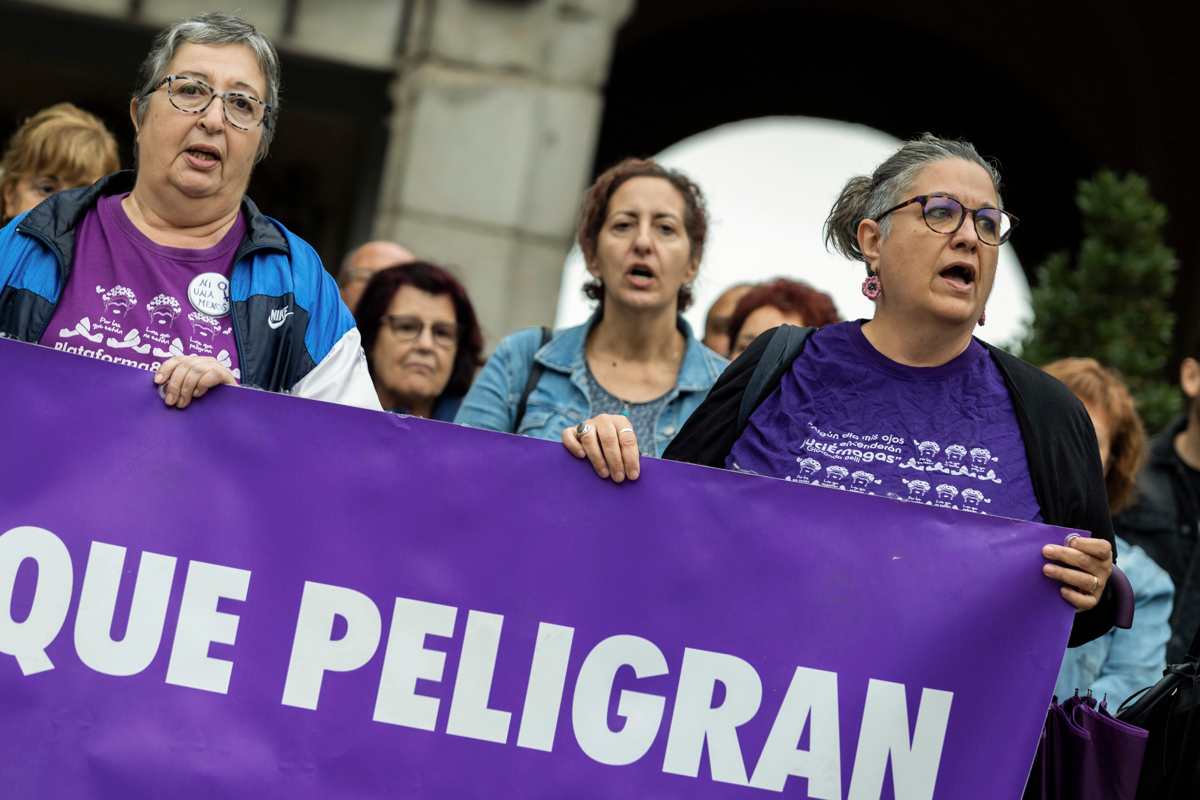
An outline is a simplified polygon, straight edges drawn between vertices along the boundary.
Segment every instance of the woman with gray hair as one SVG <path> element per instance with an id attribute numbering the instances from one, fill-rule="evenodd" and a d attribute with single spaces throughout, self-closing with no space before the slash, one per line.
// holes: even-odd
<path id="1" fill-rule="evenodd" d="M 217 385 L 238 384 L 377 409 L 378 401 L 363 358 L 357 327 L 312 247 L 260 211 L 245 194 L 254 165 L 267 155 L 279 110 L 280 61 L 272 44 L 249 23 L 227 14 L 209 13 L 176 23 L 159 34 L 141 68 L 141 85 L 129 104 L 135 135 L 136 171 L 115 173 L 86 188 L 61 192 L 0 230 L 0 335 L 150 371 L 168 406 L 182 408 Z"/>
<path id="2" fill-rule="evenodd" d="M 999 247 L 1008 239 L 1017 220 L 1002 208 L 999 173 L 968 143 L 925 136 L 906 143 L 869 176 L 855 177 L 845 185 L 826 222 L 827 243 L 867 268 L 862 291 L 876 304 L 873 318 L 809 329 L 784 326 L 762 334 L 726 371 L 666 451 L 663 457 L 957 510 L 1044 522 L 1092 533 L 1043 547 L 1043 574 L 1060 585 L 1061 597 L 1077 610 L 1071 645 L 1097 638 L 1113 625 L 1116 603 L 1108 583 L 1113 567 L 1113 536 L 1095 434 L 1085 409 L 1067 388 L 1038 369 L 975 338 L 996 274 Z"/>

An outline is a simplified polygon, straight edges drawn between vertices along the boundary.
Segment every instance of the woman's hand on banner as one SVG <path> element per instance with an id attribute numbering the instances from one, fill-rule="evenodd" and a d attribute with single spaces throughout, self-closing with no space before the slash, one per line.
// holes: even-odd
<path id="1" fill-rule="evenodd" d="M 1061 583 L 1060 591 L 1064 599 L 1079 611 L 1089 610 L 1097 605 L 1103 593 L 1113 569 L 1113 553 L 1111 544 L 1107 540 L 1073 535 L 1068 538 L 1066 545 L 1045 545 L 1041 553 L 1050 562 L 1043 565 L 1043 574 Z"/>
<path id="2" fill-rule="evenodd" d="M 567 450 L 578 459 L 587 458 L 598 476 L 602 478 L 611 478 L 617 484 L 627 479 L 636 480 L 640 472 L 637 436 L 629 420 L 621 415 L 602 414 L 563 430 L 562 441 Z"/>
<path id="3" fill-rule="evenodd" d="M 193 399 L 203 396 L 209 389 L 221 384 L 236 385 L 237 380 L 231 371 L 214 358 L 199 356 L 177 356 L 169 359 L 161 365 L 155 374 L 154 381 L 160 388 L 160 392 L 167 406 L 185 409 Z"/>

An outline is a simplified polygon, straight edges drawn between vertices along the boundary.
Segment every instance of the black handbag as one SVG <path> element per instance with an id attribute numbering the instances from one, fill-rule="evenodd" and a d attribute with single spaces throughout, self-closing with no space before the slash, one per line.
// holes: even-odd
<path id="1" fill-rule="evenodd" d="M 1156 684 L 1128 698 L 1118 711 L 1118 720 L 1146 729 L 1149 736 L 1138 787 L 1137 800 L 1195 800 L 1200 797 L 1200 630 L 1197 630 L 1184 662 L 1166 666 L 1163 678 Z"/>

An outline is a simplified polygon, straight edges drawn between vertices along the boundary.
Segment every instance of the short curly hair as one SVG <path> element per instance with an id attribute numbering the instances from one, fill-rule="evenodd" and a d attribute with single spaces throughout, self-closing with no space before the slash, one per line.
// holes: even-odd
<path id="1" fill-rule="evenodd" d="M 1046 365 L 1043 369 L 1066 385 L 1086 405 L 1094 408 L 1106 416 L 1111 435 L 1109 461 L 1105 471 L 1105 481 L 1110 510 L 1113 515 L 1130 506 L 1134 500 L 1136 488 L 1136 476 L 1144 460 L 1146 448 L 1146 436 L 1133 399 L 1120 375 L 1091 358 L 1064 358 Z"/>
<path id="2" fill-rule="evenodd" d="M 618 188 L 630 179 L 641 177 L 651 177 L 666 180 L 679 192 L 684 202 L 683 226 L 688 237 L 691 255 L 696 265 L 701 262 L 708 234 L 709 223 L 706 203 L 703 193 L 697 184 L 680 171 L 667 168 L 652 159 L 626 158 L 602 173 L 585 193 L 577 230 L 577 241 L 587 262 L 591 263 L 596 254 L 599 235 L 607 217 L 609 202 Z M 588 298 L 603 303 L 603 285 L 597 278 L 586 283 L 582 290 Z M 678 311 L 682 312 L 691 306 L 694 298 L 691 285 L 683 285 L 678 292 Z"/>
<path id="3" fill-rule="evenodd" d="M 727 333 L 730 339 L 731 347 L 736 345 L 736 340 L 747 318 L 757 309 L 764 306 L 772 306 L 784 312 L 791 312 L 800 316 L 805 326 L 818 327 L 840 321 L 840 317 L 831 296 L 803 282 L 780 277 L 765 283 L 756 285 L 740 299 L 730 319 Z"/>

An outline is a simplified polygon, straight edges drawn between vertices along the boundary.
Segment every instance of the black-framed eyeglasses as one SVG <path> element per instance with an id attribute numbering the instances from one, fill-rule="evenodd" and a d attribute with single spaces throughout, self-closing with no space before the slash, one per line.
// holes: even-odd
<path id="1" fill-rule="evenodd" d="M 1016 217 L 1003 210 L 992 207 L 970 208 L 951 196 L 941 193 L 913 197 L 896 205 L 873 218 L 877 223 L 893 212 L 914 203 L 921 203 L 923 219 L 929 228 L 938 233 L 949 235 L 959 231 L 968 211 L 972 216 L 976 232 L 981 242 L 996 247 L 1007 241 L 1018 222 Z"/>
<path id="2" fill-rule="evenodd" d="M 234 127 L 246 132 L 260 125 L 270 126 L 270 114 L 272 107 L 253 96 L 242 92 L 230 91 L 221 93 L 200 79 L 184 75 L 168 75 L 156 86 L 156 90 L 166 84 L 169 99 L 172 105 L 182 111 L 194 114 L 203 114 L 215 98 L 221 99 L 225 119 Z"/>
<path id="3" fill-rule="evenodd" d="M 407 342 L 419 339 L 427 324 L 430 329 L 433 342 L 438 348 L 449 349 L 456 345 L 458 329 L 456 324 L 444 322 L 435 322 L 427 323 L 418 317 L 407 315 L 393 315 L 389 314 L 380 318 L 380 323 L 386 326 L 399 341 Z"/>

